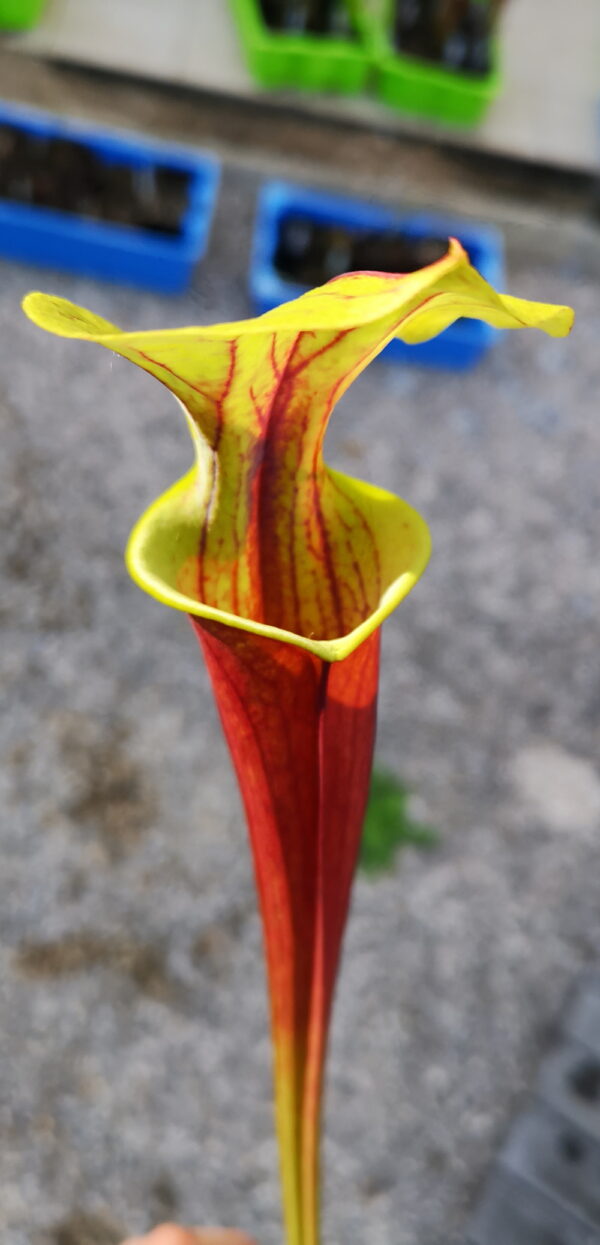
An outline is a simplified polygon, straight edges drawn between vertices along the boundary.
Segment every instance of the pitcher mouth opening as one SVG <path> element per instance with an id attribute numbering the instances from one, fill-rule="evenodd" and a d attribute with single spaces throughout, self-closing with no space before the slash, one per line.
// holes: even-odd
<path id="1" fill-rule="evenodd" d="M 343 634 L 318 636 L 297 632 L 246 617 L 201 601 L 197 596 L 198 516 L 188 501 L 193 495 L 195 467 L 155 501 L 142 515 L 131 532 L 125 556 L 128 571 L 138 586 L 159 601 L 186 614 L 301 648 L 328 662 L 340 661 L 351 654 L 393 611 L 421 576 L 429 560 L 431 544 L 429 530 L 423 518 L 402 499 L 377 487 L 343 476 L 345 487 L 351 486 L 385 517 L 382 553 L 387 572 L 383 579 L 383 587 L 375 606 L 352 628 Z"/>

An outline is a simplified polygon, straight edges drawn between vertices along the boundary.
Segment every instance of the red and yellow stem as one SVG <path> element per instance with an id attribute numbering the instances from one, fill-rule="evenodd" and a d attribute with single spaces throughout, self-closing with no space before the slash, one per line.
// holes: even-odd
<path id="1" fill-rule="evenodd" d="M 290 1245 L 317 1245 L 319 1216 L 319 1141 L 323 1070 L 332 998 L 368 790 L 375 730 L 379 643 L 378 631 L 341 663 L 329 664 L 291 645 L 192 618 L 205 657 L 242 794 L 249 827 L 264 930 L 275 1055 L 276 1117 L 280 1148 L 285 1218 Z"/>

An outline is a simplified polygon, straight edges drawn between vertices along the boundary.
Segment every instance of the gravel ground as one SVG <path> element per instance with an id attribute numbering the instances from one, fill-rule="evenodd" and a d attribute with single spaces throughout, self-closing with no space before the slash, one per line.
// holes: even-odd
<path id="1" fill-rule="evenodd" d="M 163 1217 L 243 1225 L 264 1245 L 280 1242 L 261 943 L 240 806 L 195 643 L 183 619 L 143 596 L 125 576 L 121 551 L 134 518 L 191 460 L 182 420 L 160 386 L 109 353 L 41 335 L 16 310 L 22 293 L 39 286 L 81 301 L 127 327 L 242 317 L 248 311 L 244 275 L 255 183 L 251 173 L 228 170 L 209 258 L 194 293 L 175 302 L 5 264 L 0 271 L 0 505 L 3 521 L 1 677 L 9 707 L 0 726 L 4 765 L 0 929 L 0 1234 L 4 1245 L 109 1245 Z M 599 668 L 597 655 L 600 573 L 597 555 L 600 291 L 576 259 L 513 264 L 511 289 L 525 296 L 576 303 L 579 321 L 571 340 L 554 342 L 533 334 L 507 335 L 482 367 L 464 378 L 375 364 L 344 399 L 328 436 L 330 462 L 402 493 L 431 520 L 435 552 L 425 580 L 385 627 L 378 754 L 415 788 L 420 814 L 440 830 L 440 846 L 432 853 L 404 852 L 391 874 L 357 884 L 337 1002 L 327 1102 L 325 1224 L 327 1241 L 347 1245 L 449 1245 L 462 1240 L 469 1209 L 504 1130 L 529 1085 L 566 991 L 598 951 L 600 932 Z"/>

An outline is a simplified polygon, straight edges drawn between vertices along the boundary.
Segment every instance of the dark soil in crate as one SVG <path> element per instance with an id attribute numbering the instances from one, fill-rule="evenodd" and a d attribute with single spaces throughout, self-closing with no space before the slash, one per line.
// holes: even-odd
<path id="1" fill-rule="evenodd" d="M 481 76 L 487 75 L 491 69 L 491 43 L 500 4 L 497 0 L 395 0 L 394 40 L 397 51 L 459 71 Z"/>
<path id="2" fill-rule="evenodd" d="M 163 165 L 138 166 L 105 161 L 92 148 L 74 140 L 33 134 L 18 127 L 0 124 L 0 198 L 27 205 L 58 209 L 85 218 L 135 227 L 164 235 L 179 235 L 188 205 L 190 178 L 186 172 Z"/>
<path id="3" fill-rule="evenodd" d="M 274 264 L 280 275 L 299 284 L 310 286 L 321 284 L 348 271 L 373 271 L 402 273 L 413 272 L 439 259 L 448 251 L 448 239 L 439 237 L 414 237 L 398 231 L 374 231 L 320 223 L 305 215 L 295 214 L 287 217 L 281 224 Z"/>
<path id="4" fill-rule="evenodd" d="M 348 39 L 356 39 L 357 33 L 349 9 L 344 0 L 259 0 L 260 8 L 266 25 L 274 31 L 281 33 L 309 35 Z"/>

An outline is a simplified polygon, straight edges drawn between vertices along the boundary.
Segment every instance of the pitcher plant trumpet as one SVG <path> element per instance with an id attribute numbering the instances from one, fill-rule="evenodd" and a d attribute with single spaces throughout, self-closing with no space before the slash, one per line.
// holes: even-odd
<path id="1" fill-rule="evenodd" d="M 380 626 L 424 572 L 431 543 L 425 521 L 401 498 L 326 467 L 322 446 L 332 408 L 354 380 L 395 335 L 412 344 L 435 336 L 460 316 L 481 319 L 498 328 L 536 327 L 555 337 L 569 332 L 571 311 L 496 293 L 471 266 L 459 243 L 451 241 L 446 257 L 410 275 L 352 272 L 260 317 L 232 324 L 129 333 L 62 299 L 36 293 L 25 298 L 25 311 L 38 325 L 61 336 L 96 342 L 132 361 L 171 389 L 184 413 L 195 448 L 195 466 L 148 509 L 132 531 L 125 559 L 135 581 L 155 598 L 189 615 L 207 664 L 243 798 L 249 828 L 264 932 L 275 1059 L 275 1096 L 288 1245 L 317 1245 L 319 1238 L 319 1145 L 323 1071 L 333 992 L 368 791 L 375 731 Z"/>

